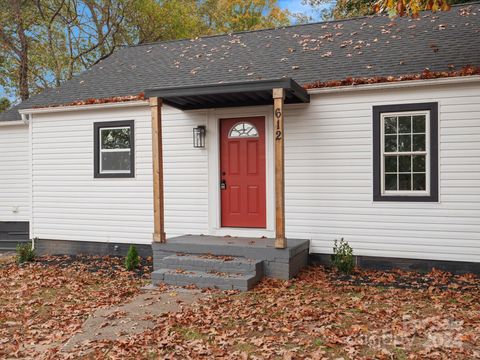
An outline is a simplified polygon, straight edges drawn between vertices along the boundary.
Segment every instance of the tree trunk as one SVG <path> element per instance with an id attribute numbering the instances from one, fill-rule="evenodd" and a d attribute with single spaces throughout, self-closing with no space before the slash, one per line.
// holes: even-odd
<path id="1" fill-rule="evenodd" d="M 19 84 L 20 96 L 23 101 L 29 98 L 29 94 L 28 71 L 28 44 L 23 28 L 19 33 L 21 44 L 21 55 L 19 71 Z"/>
<path id="2" fill-rule="evenodd" d="M 29 94 L 28 71 L 29 67 L 28 60 L 28 42 L 24 27 L 21 11 L 21 6 L 20 1 L 13 1 L 15 15 L 17 22 L 17 34 L 20 42 L 19 63 L 19 89 L 20 97 L 22 101 L 28 99 L 30 94 Z"/>

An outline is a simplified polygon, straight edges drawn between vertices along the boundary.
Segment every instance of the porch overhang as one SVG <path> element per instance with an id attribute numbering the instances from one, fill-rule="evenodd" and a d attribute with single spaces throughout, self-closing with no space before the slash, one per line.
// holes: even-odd
<path id="1" fill-rule="evenodd" d="M 273 133 L 275 153 L 275 246 L 278 250 L 287 248 L 285 229 L 285 203 L 284 108 L 284 104 L 303 103 L 308 103 L 310 100 L 308 92 L 291 78 L 282 78 L 274 80 L 266 80 L 181 87 L 145 90 L 145 97 L 149 99 L 152 118 L 152 134 L 153 184 L 154 210 L 154 228 L 153 241 L 162 243 L 166 241 L 164 214 L 164 205 L 162 127 L 162 107 L 164 103 L 182 110 L 188 110 L 263 105 L 273 105 Z"/>
<path id="2" fill-rule="evenodd" d="M 145 90 L 145 98 L 152 98 L 154 97 L 163 99 L 163 103 L 182 110 L 191 110 L 215 108 L 267 105 L 272 105 L 272 99 L 273 89 L 283 89 L 285 96 L 284 100 L 285 104 L 304 103 L 310 103 L 310 97 L 306 90 L 291 78 L 283 78 L 279 79 L 221 83 L 204 85 L 172 87 L 167 88 L 149 89 Z"/>

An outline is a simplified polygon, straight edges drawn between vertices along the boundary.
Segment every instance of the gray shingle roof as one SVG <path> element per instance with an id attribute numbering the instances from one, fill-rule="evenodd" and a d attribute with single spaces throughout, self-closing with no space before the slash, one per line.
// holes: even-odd
<path id="1" fill-rule="evenodd" d="M 90 98 L 136 95 L 149 88 L 210 84 L 224 82 L 290 77 L 302 84 L 315 81 L 339 80 L 348 77 L 359 77 L 399 75 L 421 73 L 426 67 L 435 72 L 449 70 L 453 65 L 457 69 L 467 65 L 480 66 L 480 3 L 473 3 L 468 6 L 456 6 L 447 12 L 425 13 L 417 19 L 403 18 L 392 20 L 385 16 L 363 17 L 349 20 L 318 23 L 186 40 L 169 41 L 128 47 L 118 51 L 100 63 L 57 88 L 45 91 L 20 104 L 20 108 L 65 104 Z M 0 121 L 4 118 L 0 113 Z"/>
<path id="2" fill-rule="evenodd" d="M 21 116 L 18 111 L 19 106 L 15 106 L 11 108 L 2 112 L 0 112 L 0 121 L 13 121 L 20 120 L 21 118 Z"/>

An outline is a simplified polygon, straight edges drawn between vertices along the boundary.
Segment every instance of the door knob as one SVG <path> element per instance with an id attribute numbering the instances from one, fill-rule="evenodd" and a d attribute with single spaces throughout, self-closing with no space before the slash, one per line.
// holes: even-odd
<path id="1" fill-rule="evenodd" d="M 221 190 L 225 190 L 227 186 L 226 183 L 227 182 L 223 179 L 224 180 L 221 180 L 220 184 L 220 188 Z"/>

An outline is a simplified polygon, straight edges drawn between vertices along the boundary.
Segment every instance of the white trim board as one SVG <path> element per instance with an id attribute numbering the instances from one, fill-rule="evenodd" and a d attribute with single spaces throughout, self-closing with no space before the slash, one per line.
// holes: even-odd
<path id="1" fill-rule="evenodd" d="M 26 126 L 28 125 L 27 122 L 26 122 L 22 120 L 17 120 L 19 121 L 4 121 L 0 122 L 0 127 L 15 126 Z"/>
<path id="2" fill-rule="evenodd" d="M 144 100 L 133 100 L 131 101 L 127 101 L 115 102 L 99 104 L 77 105 L 66 105 L 47 107 L 35 108 L 23 109 L 19 110 L 19 114 L 37 114 L 48 113 L 61 112 L 74 111 L 85 110 L 100 109 L 117 108 L 126 107 L 145 106 L 149 106 L 149 102 Z"/>

